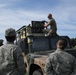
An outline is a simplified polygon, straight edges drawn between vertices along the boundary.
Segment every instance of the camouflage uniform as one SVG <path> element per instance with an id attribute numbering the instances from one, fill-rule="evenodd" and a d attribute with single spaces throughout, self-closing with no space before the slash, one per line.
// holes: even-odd
<path id="1" fill-rule="evenodd" d="M 19 40 L 18 39 L 17 43 L 20 48 L 21 48 L 22 52 L 27 53 L 25 52 L 26 50 L 26 39 L 24 38 Z"/>
<path id="2" fill-rule="evenodd" d="M 6 44 L 0 47 L 0 75 L 25 75 L 25 66 L 23 58 L 21 49 L 16 45 L 15 46 L 13 42 L 7 42 Z M 13 32 L 13 29 L 7 30 L 8 34 L 7 32 L 6 35 L 9 34 L 12 36 L 13 34 L 14 33 L 10 34 L 10 32 Z"/>
<path id="3" fill-rule="evenodd" d="M 50 18 L 49 25 L 51 26 L 49 31 L 47 35 L 51 35 L 56 34 L 57 29 L 55 20 L 52 18 L 51 20 Z"/>
<path id="4" fill-rule="evenodd" d="M 64 51 L 57 49 L 55 52 L 51 53 L 49 57 L 48 57 L 46 61 L 45 68 L 46 75 L 76 75 L 76 61 L 75 57 L 68 53 Z"/>
<path id="5" fill-rule="evenodd" d="M 51 21 L 48 22 L 48 25 L 50 25 L 50 29 L 43 30 L 43 32 L 47 34 L 47 36 L 51 35 L 56 36 L 58 36 L 56 32 L 57 32 L 57 28 L 55 20 L 53 18 L 49 20 Z"/>
<path id="6" fill-rule="evenodd" d="M 1 38 L 0 40 L 0 46 L 4 45 L 3 44 L 3 40 Z"/>

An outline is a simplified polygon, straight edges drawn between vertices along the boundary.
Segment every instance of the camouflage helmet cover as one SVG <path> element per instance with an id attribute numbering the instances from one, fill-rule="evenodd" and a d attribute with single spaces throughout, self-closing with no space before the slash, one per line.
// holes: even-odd
<path id="1" fill-rule="evenodd" d="M 15 29 L 11 28 L 7 29 L 5 31 L 5 36 L 15 36 L 16 34 L 16 33 Z"/>

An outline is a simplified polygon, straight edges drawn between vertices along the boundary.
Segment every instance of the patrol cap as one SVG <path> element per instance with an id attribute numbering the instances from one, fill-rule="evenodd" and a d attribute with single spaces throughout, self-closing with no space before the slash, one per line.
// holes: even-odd
<path id="1" fill-rule="evenodd" d="M 11 28 L 9 28 L 5 30 L 5 36 L 15 36 L 16 34 L 16 33 L 15 29 Z"/>

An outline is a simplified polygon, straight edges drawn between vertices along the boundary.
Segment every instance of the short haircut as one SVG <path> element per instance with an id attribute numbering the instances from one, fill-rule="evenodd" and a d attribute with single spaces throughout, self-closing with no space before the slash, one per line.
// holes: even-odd
<path id="1" fill-rule="evenodd" d="M 10 42 L 14 42 L 16 38 L 16 36 L 5 36 L 6 40 Z"/>
<path id="2" fill-rule="evenodd" d="M 63 38 L 61 38 L 57 41 L 58 45 L 59 43 L 60 49 L 63 49 L 67 47 L 67 40 Z"/>
<path id="3" fill-rule="evenodd" d="M 46 17 L 50 18 L 51 17 L 52 19 L 52 14 L 48 14 L 48 16 Z"/>

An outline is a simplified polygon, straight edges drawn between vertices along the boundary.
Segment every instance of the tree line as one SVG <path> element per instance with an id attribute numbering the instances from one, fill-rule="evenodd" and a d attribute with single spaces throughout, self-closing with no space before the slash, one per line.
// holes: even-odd
<path id="1" fill-rule="evenodd" d="M 72 38 L 70 39 L 71 41 L 71 46 L 76 48 L 76 38 Z"/>

